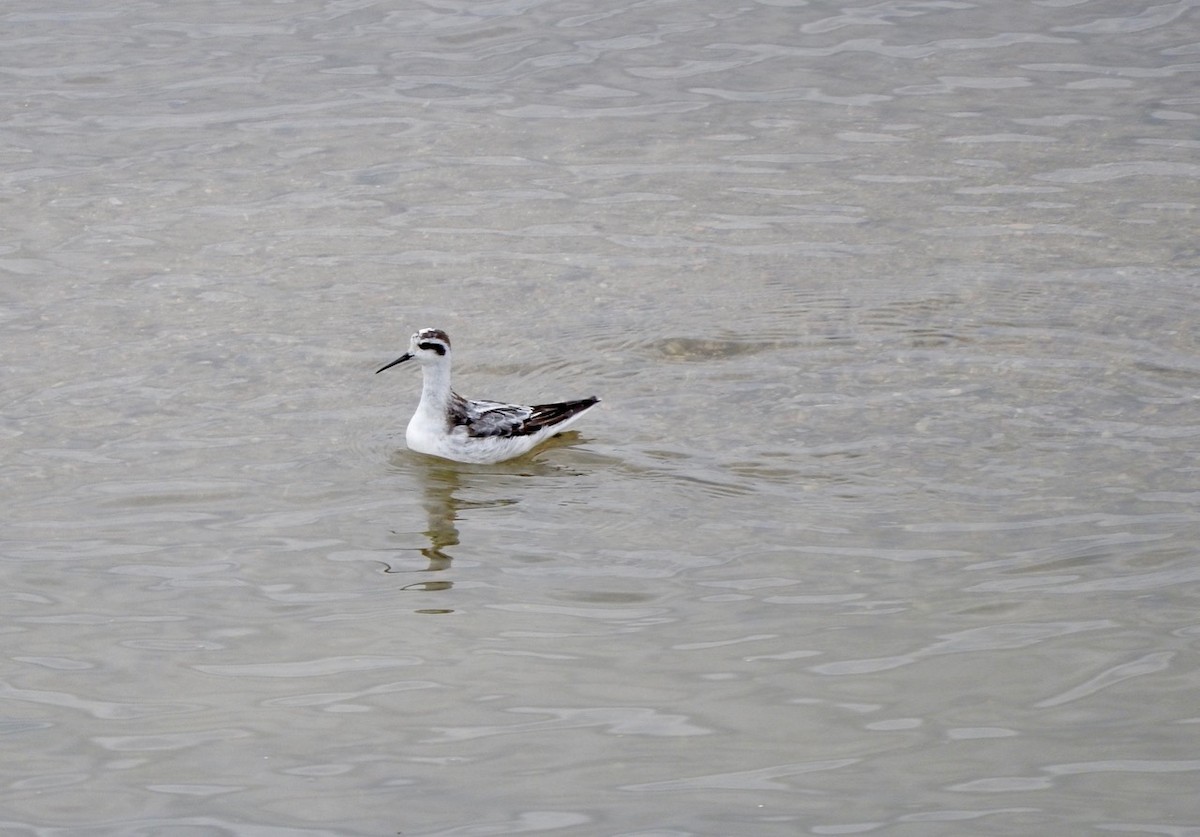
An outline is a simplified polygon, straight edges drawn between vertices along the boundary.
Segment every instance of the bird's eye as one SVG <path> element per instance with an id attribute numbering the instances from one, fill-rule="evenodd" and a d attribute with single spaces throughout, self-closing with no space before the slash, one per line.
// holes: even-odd
<path id="1" fill-rule="evenodd" d="M 443 343 L 429 341 L 426 341 L 418 343 L 418 348 L 426 350 L 430 350 L 435 352 L 441 356 L 444 356 L 446 352 L 446 348 Z"/>

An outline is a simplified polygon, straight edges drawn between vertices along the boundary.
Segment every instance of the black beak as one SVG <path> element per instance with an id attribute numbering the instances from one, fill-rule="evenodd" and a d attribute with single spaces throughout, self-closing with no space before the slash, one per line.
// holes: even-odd
<path id="1" fill-rule="evenodd" d="M 378 369 L 375 374 L 376 374 L 413 358 L 413 353 L 407 353 Z"/>

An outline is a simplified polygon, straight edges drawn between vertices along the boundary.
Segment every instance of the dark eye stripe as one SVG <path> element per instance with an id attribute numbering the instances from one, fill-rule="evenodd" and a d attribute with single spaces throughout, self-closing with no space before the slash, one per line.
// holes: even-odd
<path id="1" fill-rule="evenodd" d="M 427 341 L 418 343 L 418 347 L 422 349 L 434 351 L 441 356 L 446 355 L 446 347 L 443 343 Z"/>

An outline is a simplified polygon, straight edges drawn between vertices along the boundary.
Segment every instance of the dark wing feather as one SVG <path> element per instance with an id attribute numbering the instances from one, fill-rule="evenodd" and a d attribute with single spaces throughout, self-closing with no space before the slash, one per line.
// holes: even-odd
<path id="1" fill-rule="evenodd" d="M 523 433 L 530 434 L 547 427 L 557 425 L 597 403 L 598 399 L 594 397 L 589 398 L 532 406 L 530 415 L 525 421 L 522 428 Z"/>
<path id="2" fill-rule="evenodd" d="M 469 402 L 468 408 L 461 417 L 460 423 L 466 426 L 468 434 L 472 436 L 516 436 L 529 435 L 562 422 L 597 403 L 598 398 L 588 398 L 529 407 L 485 401 Z"/>

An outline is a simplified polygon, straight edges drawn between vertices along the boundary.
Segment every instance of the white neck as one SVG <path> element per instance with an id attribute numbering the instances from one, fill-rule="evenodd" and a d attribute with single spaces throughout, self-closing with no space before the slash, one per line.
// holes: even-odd
<path id="1" fill-rule="evenodd" d="M 430 363 L 422 364 L 423 382 L 421 401 L 421 405 L 434 409 L 440 408 L 449 400 L 451 389 L 451 363 L 449 355 Z"/>

